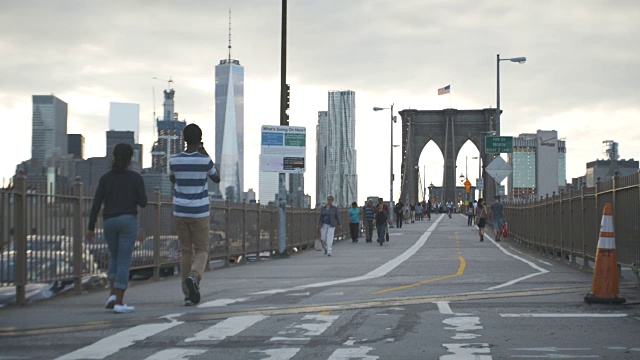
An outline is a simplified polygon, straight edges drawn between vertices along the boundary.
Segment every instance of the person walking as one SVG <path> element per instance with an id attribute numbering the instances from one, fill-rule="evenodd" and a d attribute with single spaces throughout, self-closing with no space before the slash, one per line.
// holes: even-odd
<path id="1" fill-rule="evenodd" d="M 410 215 L 410 219 L 411 223 L 415 223 L 416 209 L 416 207 L 415 202 L 412 201 L 409 206 Z"/>
<path id="2" fill-rule="evenodd" d="M 358 206 L 357 207 L 357 202 L 353 201 L 351 207 L 348 211 L 350 217 L 350 221 L 349 225 L 350 229 L 350 233 L 353 243 L 358 242 L 359 229 L 360 221 L 360 210 Z"/>
<path id="3" fill-rule="evenodd" d="M 366 242 L 372 242 L 373 228 L 375 208 L 374 208 L 372 200 L 368 200 L 366 204 L 363 208 L 362 214 L 363 218 L 363 222 L 365 229 L 366 238 Z"/>
<path id="4" fill-rule="evenodd" d="M 332 256 L 332 248 L 336 227 L 341 228 L 340 217 L 339 219 L 338 208 L 333 205 L 334 200 L 333 196 L 328 196 L 326 206 L 321 208 L 318 224 L 317 231 L 321 238 L 324 250 L 324 254 L 328 256 Z"/>
<path id="5" fill-rule="evenodd" d="M 472 226 L 473 225 L 474 213 L 474 207 L 472 206 L 468 206 L 466 211 L 468 218 L 468 226 Z"/>
<path id="6" fill-rule="evenodd" d="M 427 220 L 430 221 L 431 219 L 431 214 L 432 210 L 433 210 L 431 201 L 429 199 L 426 204 L 426 210 Z"/>
<path id="7" fill-rule="evenodd" d="M 423 212 L 422 204 L 419 202 L 417 202 L 416 209 L 416 220 L 421 221 L 422 221 L 422 210 Z"/>
<path id="8" fill-rule="evenodd" d="M 134 311 L 134 306 L 129 306 L 123 302 L 124 294 L 128 286 L 129 274 L 131 260 L 138 234 L 137 207 L 145 207 L 148 203 L 143 179 L 140 174 L 128 169 L 133 155 L 133 148 L 127 144 L 121 143 L 116 145 L 113 151 L 113 159 L 110 170 L 100 178 L 91 209 L 86 237 L 89 243 L 94 243 L 96 219 L 104 202 L 104 208 L 102 212 L 104 233 L 110 256 L 107 277 L 110 287 L 110 295 L 107 300 L 105 307 L 112 310 L 116 313 L 125 313 Z"/>
<path id="9" fill-rule="evenodd" d="M 170 160 L 170 181 L 175 184 L 173 200 L 173 215 L 180 245 L 180 263 L 181 285 L 184 296 L 184 306 L 190 306 L 200 303 L 200 283 L 208 261 L 209 251 L 210 213 L 208 191 L 208 177 L 215 183 L 220 183 L 220 176 L 212 160 L 206 151 L 202 143 L 202 130 L 195 124 L 188 124 L 183 131 L 183 136 L 186 143 L 186 150 L 179 154 L 172 156 Z"/>
<path id="10" fill-rule="evenodd" d="M 403 223 L 404 203 L 403 205 L 402 201 L 398 201 L 394 208 L 394 212 L 396 215 L 396 228 L 401 228 Z"/>
<path id="11" fill-rule="evenodd" d="M 386 237 L 387 226 L 389 222 L 389 219 L 386 212 L 383 211 L 382 205 L 378 205 L 378 210 L 375 215 L 376 227 L 378 236 L 377 240 L 379 243 L 381 247 L 385 241 Z"/>
<path id="12" fill-rule="evenodd" d="M 476 209 L 476 213 L 477 223 L 479 230 L 480 241 L 482 242 L 484 240 L 484 236 L 486 220 L 486 210 L 484 205 L 483 204 L 483 200 L 481 197 L 478 201 Z"/>
<path id="13" fill-rule="evenodd" d="M 501 241 L 502 232 L 505 219 L 504 218 L 504 210 L 503 212 L 504 207 L 500 200 L 500 196 L 496 195 L 494 198 L 494 202 L 490 206 L 490 210 L 493 222 L 493 227 L 495 235 L 496 243 Z"/>

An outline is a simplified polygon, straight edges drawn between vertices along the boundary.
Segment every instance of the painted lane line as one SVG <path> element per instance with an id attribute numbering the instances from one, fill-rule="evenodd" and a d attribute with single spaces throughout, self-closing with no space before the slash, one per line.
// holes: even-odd
<path id="1" fill-rule="evenodd" d="M 285 330 L 280 331 L 276 337 L 272 337 L 269 341 L 286 341 L 290 340 L 297 341 L 309 341 L 311 337 L 320 335 L 330 327 L 339 317 L 339 315 L 307 315 L 302 318 L 300 323 L 296 323 L 288 326 Z"/>
<path id="2" fill-rule="evenodd" d="M 375 295 L 395 291 L 402 290 L 423 285 L 429 283 L 443 280 L 463 275 L 466 268 L 466 262 L 463 257 L 459 256 L 458 259 L 460 264 L 458 269 L 455 274 L 448 275 L 433 279 L 430 279 L 415 283 L 407 285 L 392 288 L 371 292 L 371 294 Z"/>
<path id="3" fill-rule="evenodd" d="M 587 313 L 568 313 L 564 314 L 560 313 L 534 313 L 530 314 L 500 314 L 501 317 L 506 318 L 612 318 L 627 317 L 628 315 L 623 313 L 617 314 L 601 314 L 595 313 L 591 314 Z"/>
<path id="4" fill-rule="evenodd" d="M 482 330 L 483 326 L 480 323 L 480 317 L 454 317 L 443 320 L 443 323 L 450 326 L 444 328 L 448 330 L 453 330 L 459 332 L 464 332 L 476 330 Z"/>
<path id="5" fill-rule="evenodd" d="M 452 337 L 452 339 L 457 340 L 472 340 L 481 336 L 482 335 L 471 333 L 458 333 Z"/>
<path id="6" fill-rule="evenodd" d="M 546 355 L 511 355 L 511 358 L 538 358 L 559 359 L 567 359 L 588 358 L 600 358 L 600 356 L 598 355 L 574 355 L 554 354 L 550 354 Z"/>
<path id="7" fill-rule="evenodd" d="M 361 281 L 375 279 L 386 275 L 411 257 L 424 245 L 435 229 L 443 217 L 439 217 L 419 239 L 417 242 L 400 255 L 375 269 L 364 275 L 350 278 L 322 282 L 298 286 L 287 289 L 276 289 L 263 291 L 250 294 L 251 295 L 271 295 L 284 292 L 331 286 L 336 285 Z"/>
<path id="8" fill-rule="evenodd" d="M 202 308 L 217 307 L 226 306 L 231 304 L 243 302 L 248 300 L 251 298 L 239 298 L 235 299 L 219 299 L 212 301 L 206 302 L 199 305 L 198 304 L 198 308 Z"/>
<path id="9" fill-rule="evenodd" d="M 261 353 L 270 356 L 261 360 L 288 360 L 294 357 L 301 349 L 299 348 L 281 348 L 279 349 L 257 350 L 251 350 L 250 353 Z"/>
<path id="10" fill-rule="evenodd" d="M 175 348 L 163 350 L 152 355 L 146 358 L 145 360 L 188 360 L 192 356 L 198 356 L 204 354 L 208 350 L 196 349 L 188 349 Z"/>
<path id="11" fill-rule="evenodd" d="M 449 301 L 438 301 L 434 303 L 438 306 L 438 308 L 440 313 L 444 315 L 448 315 L 465 316 L 471 315 L 473 314 L 465 313 L 454 313 L 450 307 L 449 305 Z"/>
<path id="12" fill-rule="evenodd" d="M 258 315 L 251 315 L 245 316 L 232 317 L 222 321 L 204 330 L 199 332 L 193 337 L 183 340 L 188 343 L 190 342 L 207 341 L 216 341 L 223 340 L 228 337 L 236 335 L 262 320 L 268 318 L 268 316 Z"/>
<path id="13" fill-rule="evenodd" d="M 533 256 L 525 253 L 516 249 L 511 246 L 509 246 L 509 249 L 523 255 L 528 257 L 539 262 L 549 266 L 553 268 L 553 264 L 536 258 Z"/>
<path id="14" fill-rule="evenodd" d="M 184 322 L 173 321 L 169 323 L 139 325 L 115 334 L 94 343 L 90 345 L 60 357 L 55 360 L 97 359 L 103 359 L 116 353 L 121 350 L 130 346 L 137 342 L 181 324 Z"/>
<path id="15" fill-rule="evenodd" d="M 304 292 L 302 293 L 292 293 L 286 295 L 288 296 L 310 296 L 311 293 L 309 292 Z"/>
<path id="16" fill-rule="evenodd" d="M 437 301 L 439 302 L 435 302 L 438 307 L 439 311 L 441 314 L 450 315 L 454 315 L 453 311 L 452 310 L 449 305 L 449 302 L 445 301 Z"/>
<path id="17" fill-rule="evenodd" d="M 375 360 L 379 359 L 379 356 L 369 355 L 368 353 L 375 349 L 367 346 L 362 346 L 357 348 L 343 349 L 339 349 L 335 350 L 327 360 L 343 360 L 354 359 L 371 360 Z"/>
<path id="18" fill-rule="evenodd" d="M 509 252 L 496 242 L 495 242 L 493 238 L 485 234 L 488 239 L 505 254 L 510 256 L 525 263 L 538 271 L 537 273 L 530 274 L 510 281 L 496 286 L 490 287 L 484 290 L 493 290 L 509 286 L 519 282 L 536 276 L 545 274 L 549 272 L 549 271 L 545 269 L 540 267 L 536 264 L 519 256 L 513 254 Z"/>
<path id="19" fill-rule="evenodd" d="M 439 360 L 465 360 L 469 359 L 482 360 L 492 360 L 493 358 L 490 354 L 490 348 L 489 344 L 485 343 L 469 343 L 465 344 L 443 344 L 447 351 L 454 354 L 448 354 L 440 357 Z"/>
<path id="20" fill-rule="evenodd" d="M 548 347 L 534 347 L 530 348 L 513 348 L 510 350 L 519 351 L 535 351 L 548 352 L 569 351 L 589 351 L 593 349 L 589 348 L 568 348 Z"/>

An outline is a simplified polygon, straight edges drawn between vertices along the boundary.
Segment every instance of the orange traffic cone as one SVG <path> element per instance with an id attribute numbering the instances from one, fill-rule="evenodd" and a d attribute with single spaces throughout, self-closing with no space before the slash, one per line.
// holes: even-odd
<path id="1" fill-rule="evenodd" d="M 627 300 L 619 296 L 618 271 L 613 220 L 612 207 L 610 203 L 605 203 L 597 248 L 593 279 L 591 292 L 585 296 L 584 300 L 588 303 L 623 303 Z"/>

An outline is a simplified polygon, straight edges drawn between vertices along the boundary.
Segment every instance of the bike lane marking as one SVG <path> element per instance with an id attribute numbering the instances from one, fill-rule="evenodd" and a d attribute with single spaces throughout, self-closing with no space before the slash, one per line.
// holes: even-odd
<path id="1" fill-rule="evenodd" d="M 455 274 L 443 276 L 438 278 L 425 280 L 411 284 L 387 289 L 380 290 L 375 292 L 371 292 L 370 294 L 374 295 L 386 293 L 394 291 L 402 290 L 423 285 L 425 284 L 443 280 L 463 275 L 466 268 L 466 261 L 461 255 L 458 232 L 455 233 L 457 246 L 457 250 L 458 258 L 460 264 L 458 269 Z"/>
<path id="2" fill-rule="evenodd" d="M 414 255 L 426 242 L 442 219 L 440 216 L 419 239 L 416 243 L 406 250 L 402 254 L 364 275 L 344 279 L 321 282 L 298 286 L 286 289 L 276 289 L 263 291 L 249 294 L 250 295 L 271 295 L 291 291 L 301 290 L 313 288 L 324 287 L 373 279 L 381 277 L 386 275 Z"/>

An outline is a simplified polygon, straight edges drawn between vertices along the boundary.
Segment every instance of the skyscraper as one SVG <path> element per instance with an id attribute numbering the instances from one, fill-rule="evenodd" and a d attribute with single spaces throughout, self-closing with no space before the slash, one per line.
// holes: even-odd
<path id="1" fill-rule="evenodd" d="M 32 119 L 32 166 L 47 166 L 46 162 L 55 154 L 59 156 L 63 156 L 67 154 L 67 103 L 52 95 L 32 95 L 33 108 Z"/>
<path id="2" fill-rule="evenodd" d="M 67 142 L 68 153 L 72 155 L 74 159 L 78 159 L 80 160 L 84 159 L 84 150 L 85 140 L 83 134 L 68 134 L 67 137 L 68 141 Z"/>
<path id="3" fill-rule="evenodd" d="M 240 202 L 244 186 L 244 69 L 237 60 L 232 60 L 229 53 L 229 58 L 221 61 L 215 68 L 215 117 L 216 129 L 215 152 L 215 161 L 219 168 L 221 175 L 221 181 L 214 190 L 221 194 L 223 198 L 235 202 Z"/>
<path id="4" fill-rule="evenodd" d="M 128 103 L 110 102 L 109 121 L 109 130 L 120 131 L 134 131 L 134 139 L 135 143 L 139 143 L 139 112 L 140 108 L 139 104 Z"/>
<path id="5" fill-rule="evenodd" d="M 326 169 L 327 147 L 328 121 L 328 111 L 318 111 L 318 124 L 316 127 L 316 145 L 317 143 L 316 155 L 316 207 L 321 206 L 326 200 L 327 195 L 326 182 Z"/>
<path id="6" fill-rule="evenodd" d="M 333 195 L 337 207 L 348 207 L 353 201 L 357 201 L 357 183 L 355 137 L 355 92 L 348 90 L 342 91 L 330 91 L 328 95 L 328 114 L 327 137 L 326 168 L 326 187 L 327 195 Z"/>
<path id="7" fill-rule="evenodd" d="M 513 170 L 508 182 L 510 198 L 527 200 L 544 196 L 548 193 L 550 195 L 566 185 L 566 141 L 558 140 L 556 131 L 545 131 L 539 130 L 535 133 L 522 134 L 513 138 L 514 152 L 508 155 L 508 161 L 511 165 Z"/>
<path id="8" fill-rule="evenodd" d="M 156 119 L 158 140 L 154 143 L 152 150 L 152 169 L 154 173 L 168 174 L 168 159 L 173 155 L 181 152 L 185 149 L 184 142 L 183 131 L 186 125 L 186 121 L 178 121 L 178 113 L 174 111 L 174 100 L 175 90 L 172 88 L 164 90 L 163 119 Z"/>

